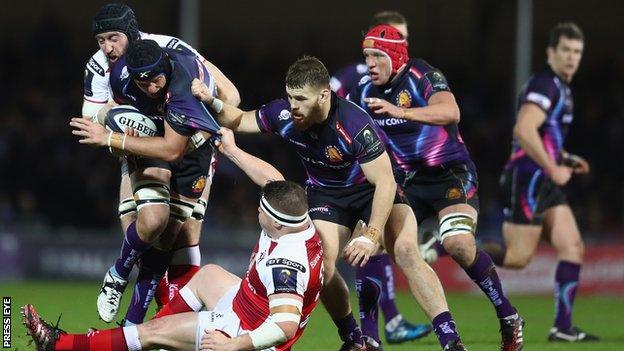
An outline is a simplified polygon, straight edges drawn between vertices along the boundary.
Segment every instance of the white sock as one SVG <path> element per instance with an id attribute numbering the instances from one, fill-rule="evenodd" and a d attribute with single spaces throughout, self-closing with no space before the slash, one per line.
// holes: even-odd
<path id="1" fill-rule="evenodd" d="M 203 304 L 195 295 L 188 286 L 184 286 L 179 292 L 180 295 L 185 302 L 190 307 L 196 312 L 201 310 L 203 306 Z"/>
<path id="2" fill-rule="evenodd" d="M 137 326 L 125 326 L 127 327 L 123 327 L 123 332 L 127 347 L 129 351 L 141 351 L 142 349 L 139 337 Z"/>
<path id="3" fill-rule="evenodd" d="M 172 257 L 170 265 L 188 265 L 201 266 L 201 252 L 198 244 L 193 246 L 185 247 L 175 250 Z"/>

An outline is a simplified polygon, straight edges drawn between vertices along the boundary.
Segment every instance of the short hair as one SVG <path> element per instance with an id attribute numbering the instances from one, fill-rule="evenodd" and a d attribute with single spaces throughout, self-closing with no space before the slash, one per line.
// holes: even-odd
<path id="1" fill-rule="evenodd" d="M 299 185 L 291 181 L 281 180 L 267 183 L 264 187 L 262 193 L 265 198 L 273 208 L 287 215 L 298 216 L 304 215 L 308 211 L 307 196 L 305 190 Z"/>
<path id="2" fill-rule="evenodd" d="M 387 11 L 382 11 L 375 14 L 372 18 L 370 22 L 369 29 L 381 24 L 407 24 L 407 20 L 402 14 L 397 11 L 393 11 L 385 10 Z"/>
<path id="3" fill-rule="evenodd" d="M 561 22 L 551 29 L 549 36 L 548 46 L 552 48 L 556 48 L 558 44 L 561 37 L 565 37 L 569 39 L 573 39 L 577 40 L 584 41 L 584 35 L 581 29 L 573 22 Z"/>
<path id="4" fill-rule="evenodd" d="M 303 56 L 293 63 L 289 68 L 287 72 L 285 82 L 287 87 L 292 88 L 302 88 L 306 86 L 311 86 L 317 88 L 329 87 L 330 76 L 328 71 L 324 64 L 317 58 L 312 56 Z"/>

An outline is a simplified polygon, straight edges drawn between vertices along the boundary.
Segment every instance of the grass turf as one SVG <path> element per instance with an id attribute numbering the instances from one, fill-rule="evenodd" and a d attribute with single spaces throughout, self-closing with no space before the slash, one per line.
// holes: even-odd
<path id="1" fill-rule="evenodd" d="M 105 328 L 115 326 L 98 320 L 95 303 L 99 282 L 61 282 L 27 281 L 0 284 L 0 296 L 10 296 L 12 300 L 12 350 L 32 350 L 34 346 L 27 346 L 29 337 L 25 336 L 25 330 L 20 323 L 19 307 L 27 303 L 34 304 L 44 319 L 54 324 L 59 314 L 63 314 L 60 325 L 66 332 L 85 333 L 88 327 Z M 620 297 L 579 297 L 576 302 L 574 319 L 579 326 L 602 337 L 602 342 L 584 344 L 550 343 L 546 342 L 547 333 L 552 323 L 553 315 L 553 302 L 551 296 L 513 296 L 512 300 L 521 312 L 526 321 L 525 332 L 525 350 L 556 350 L 577 351 L 592 350 L 609 351 L 624 350 L 624 333 L 622 319 L 624 312 L 624 299 Z M 449 294 L 448 299 L 451 310 L 456 320 L 464 342 L 471 351 L 497 350 L 499 341 L 498 322 L 493 311 L 485 297 L 480 295 Z M 295 346 L 294 350 L 337 350 L 340 344 L 333 324 L 322 306 L 318 306 L 302 338 Z M 435 335 L 431 334 L 424 339 L 399 345 L 384 345 L 384 350 L 440 350 Z M 410 321 L 425 321 L 424 315 L 406 293 L 399 293 L 397 299 L 401 312 Z M 125 296 L 122 304 L 127 304 L 129 296 Z"/>

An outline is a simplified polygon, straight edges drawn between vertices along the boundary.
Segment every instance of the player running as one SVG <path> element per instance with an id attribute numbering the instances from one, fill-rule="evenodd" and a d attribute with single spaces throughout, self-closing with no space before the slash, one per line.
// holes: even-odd
<path id="1" fill-rule="evenodd" d="M 548 338 L 549 341 L 596 341 L 599 337 L 586 333 L 572 324 L 572 312 L 577 289 L 584 251 L 584 244 L 574 216 L 562 188 L 570 179 L 573 174 L 588 174 L 590 165 L 581 157 L 567 153 L 563 148 L 564 138 L 573 119 L 573 100 L 569 84 L 577 71 L 581 60 L 584 46 L 584 35 L 575 23 L 567 22 L 558 24 L 551 30 L 547 50 L 547 68 L 531 77 L 519 96 L 517 116 L 513 132 L 512 153 L 501 175 L 501 184 L 505 198 L 503 233 L 505 245 L 489 242 L 484 245 L 496 264 L 505 268 L 522 269 L 530 262 L 542 234 L 549 238 L 552 246 L 557 250 L 558 261 L 555 276 L 555 319 Z"/>
<path id="2" fill-rule="evenodd" d="M 307 201 L 304 189 L 292 182 L 282 180 L 282 175 L 267 163 L 248 154 L 237 147 L 231 131 L 221 128 L 222 140 L 219 149 L 247 173 L 254 182 L 264 186 L 259 208 L 258 218 L 262 231 L 252 253 L 248 270 L 242 280 L 217 265 L 205 265 L 178 294 L 157 314 L 156 318 L 143 324 L 81 334 L 68 334 L 42 320 L 31 304 L 23 307 L 24 322 L 39 351 L 60 350 L 134 351 L 155 348 L 209 350 L 253 350 L 270 349 L 280 351 L 290 350 L 302 334 L 310 316 L 317 304 L 323 276 L 322 249 L 320 238 L 307 213 Z"/>
<path id="3" fill-rule="evenodd" d="M 439 240 L 447 251 L 489 298 L 500 321 L 502 338 L 500 350 L 521 350 L 523 346 L 523 320 L 504 294 L 500 280 L 489 255 L 477 249 L 474 236 L 478 212 L 477 179 L 475 168 L 458 130 L 459 109 L 443 74 L 423 60 L 409 58 L 406 38 L 395 28 L 386 24 L 373 27 L 365 36 L 362 43 L 363 52 L 369 71 L 369 78 L 365 80 L 348 97 L 371 114 L 376 124 L 387 134 L 387 145 L 394 162 L 397 181 L 402 185 L 419 222 L 433 215 L 437 215 L 439 219 Z"/>

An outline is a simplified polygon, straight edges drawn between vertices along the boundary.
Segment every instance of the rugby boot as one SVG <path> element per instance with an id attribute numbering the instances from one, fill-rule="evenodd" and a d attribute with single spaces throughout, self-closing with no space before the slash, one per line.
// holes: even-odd
<path id="1" fill-rule="evenodd" d="M 415 340 L 424 337 L 429 334 L 432 330 L 432 326 L 429 324 L 413 324 L 408 322 L 404 319 L 402 319 L 398 326 L 392 330 L 388 330 L 386 324 L 386 328 L 384 328 L 385 337 L 388 344 L 397 344 L 402 343 L 408 341 Z"/>
<path id="2" fill-rule="evenodd" d="M 52 351 L 55 349 L 55 345 L 61 334 L 65 334 L 66 333 L 58 328 L 58 320 L 56 326 L 52 326 L 41 318 L 38 314 L 33 305 L 27 304 L 21 308 L 22 324 L 26 327 L 28 335 L 32 337 L 37 351 Z"/>
<path id="3" fill-rule="evenodd" d="M 567 330 L 561 330 L 555 327 L 551 328 L 549 336 L 547 341 L 556 342 L 588 342 L 599 341 L 600 339 L 598 336 L 586 333 L 577 327 L 573 326 Z"/>
<path id="4" fill-rule="evenodd" d="M 458 341 L 453 341 L 447 344 L 443 349 L 443 351 L 468 351 L 466 347 L 462 344 L 461 340 L 456 340 Z"/>
<path id="5" fill-rule="evenodd" d="M 128 281 L 111 273 L 110 269 L 106 274 L 99 294 L 97 300 L 97 305 L 98 313 L 101 319 L 109 324 L 112 320 L 113 321 L 119 309 L 121 299 Z"/>
<path id="6" fill-rule="evenodd" d="M 366 350 L 369 351 L 383 351 L 383 346 L 382 348 L 381 342 L 377 341 L 373 338 L 365 335 L 363 338 L 365 342 Z"/>
<path id="7" fill-rule="evenodd" d="M 500 319 L 500 324 L 501 340 L 500 351 L 519 351 L 523 349 L 523 335 L 524 321 L 522 317 L 518 315 L 513 315 L 515 316 Z"/>

